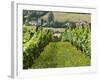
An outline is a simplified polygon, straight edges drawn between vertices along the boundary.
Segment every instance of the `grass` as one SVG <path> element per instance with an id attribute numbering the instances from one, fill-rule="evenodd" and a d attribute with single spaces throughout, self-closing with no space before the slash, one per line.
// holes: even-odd
<path id="1" fill-rule="evenodd" d="M 79 50 L 75 49 L 77 48 L 73 46 L 68 42 L 50 42 L 44 49 L 44 50 L 40 55 L 33 65 L 32 68 L 48 68 L 63 67 L 71 67 L 86 66 L 90 66 L 90 58 L 85 55 Z"/>
<path id="2" fill-rule="evenodd" d="M 65 12 L 67 13 L 63 12 L 53 12 L 54 16 L 54 21 L 56 21 L 63 22 L 67 20 L 73 22 L 79 22 L 80 18 L 82 20 L 88 21 L 86 22 L 91 22 L 91 18 L 90 14 L 84 14 L 80 13 L 82 14 L 74 13 L 69 13 Z M 42 18 L 46 20 L 48 19 L 48 14 L 47 14 L 42 17 Z"/>

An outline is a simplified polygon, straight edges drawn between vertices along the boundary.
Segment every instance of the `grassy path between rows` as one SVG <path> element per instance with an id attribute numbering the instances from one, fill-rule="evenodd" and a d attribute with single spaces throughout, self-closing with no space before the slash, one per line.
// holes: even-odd
<path id="1" fill-rule="evenodd" d="M 68 42 L 50 42 L 44 49 L 44 50 L 40 55 L 33 65 L 32 64 L 32 68 L 48 68 L 63 67 L 69 67 L 84 66 L 88 66 L 90 65 L 90 61 L 91 61 L 89 57 L 88 57 L 83 53 L 79 50 L 77 50 L 77 48 L 72 45 Z"/>

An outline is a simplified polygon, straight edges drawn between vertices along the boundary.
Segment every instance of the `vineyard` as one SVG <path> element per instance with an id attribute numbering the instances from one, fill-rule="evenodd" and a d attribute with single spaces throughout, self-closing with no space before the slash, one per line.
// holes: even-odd
<path id="1" fill-rule="evenodd" d="M 79 49 L 84 53 L 86 53 L 84 54 L 88 56 L 91 57 L 91 53 L 90 42 L 91 44 L 90 37 L 91 37 L 90 34 L 90 29 L 87 27 L 84 28 L 80 27 L 78 28 L 73 29 L 69 28 L 71 29 L 66 29 L 62 36 L 62 41 L 68 41 L 73 44 L 73 45 L 77 47 L 77 49 Z"/>
<path id="2" fill-rule="evenodd" d="M 91 64 L 91 15 L 90 13 L 86 13 L 68 12 L 48 11 L 27 10 L 26 10 L 23 10 L 23 49 L 23 69 L 28 69 L 47 68 L 52 68 L 69 67 L 73 67 L 86 66 L 90 66 Z"/>
<path id="3" fill-rule="evenodd" d="M 65 28 L 65 31 L 59 36 L 54 36 L 55 30 L 50 29 L 46 28 L 40 27 L 38 31 L 36 32 L 34 27 L 24 26 L 23 27 L 23 67 L 24 69 L 33 68 L 44 68 L 61 67 L 67 67 L 84 66 L 89 66 L 91 62 L 91 51 L 90 42 L 91 44 L 90 37 L 90 32 L 91 34 L 90 28 L 86 26 L 86 27 L 67 28 Z"/>
<path id="4" fill-rule="evenodd" d="M 31 67 L 34 62 L 38 57 L 43 50 L 46 45 L 52 40 L 52 31 L 48 30 L 44 30 L 40 29 L 38 32 L 34 32 L 34 30 L 30 29 L 28 31 L 27 28 L 23 28 L 27 30 L 24 31 L 23 37 L 24 35 L 24 43 L 23 41 L 24 45 L 23 43 L 24 51 L 24 55 L 23 53 L 24 59 L 23 61 L 24 65 L 23 67 L 26 68 Z"/>

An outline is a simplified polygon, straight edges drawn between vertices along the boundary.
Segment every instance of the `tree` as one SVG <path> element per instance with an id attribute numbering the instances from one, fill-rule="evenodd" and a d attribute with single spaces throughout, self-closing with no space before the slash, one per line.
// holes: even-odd
<path id="1" fill-rule="evenodd" d="M 47 14 L 49 12 L 47 11 L 40 11 L 28 10 L 23 10 L 23 24 L 27 24 L 28 26 L 30 20 L 31 21 L 36 21 L 41 17 Z"/>
<path id="2" fill-rule="evenodd" d="M 49 11 L 48 20 L 48 24 L 49 26 L 53 25 L 54 21 L 54 16 L 52 10 L 50 13 Z"/>

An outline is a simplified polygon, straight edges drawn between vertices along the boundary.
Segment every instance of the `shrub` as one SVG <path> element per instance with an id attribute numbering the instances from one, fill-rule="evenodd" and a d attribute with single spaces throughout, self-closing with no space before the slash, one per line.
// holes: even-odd
<path id="1" fill-rule="evenodd" d="M 91 50 L 90 45 L 91 47 L 90 43 L 91 43 L 90 37 L 90 33 L 91 33 L 89 29 L 87 27 L 83 28 L 81 27 L 77 28 L 77 27 L 73 29 L 70 28 L 65 30 L 65 31 L 62 35 L 62 41 L 68 41 L 72 43 L 73 45 L 77 47 L 77 49 L 79 49 L 85 53 L 86 55 L 91 57 Z"/>
<path id="2" fill-rule="evenodd" d="M 35 59 L 37 59 L 43 49 L 52 39 L 52 33 L 53 35 L 52 31 L 48 30 L 40 30 L 36 32 L 35 32 L 33 36 L 32 37 L 28 42 L 24 43 L 23 48 L 23 54 L 24 58 L 23 61 L 24 65 L 23 68 L 30 68 L 34 62 Z"/>

